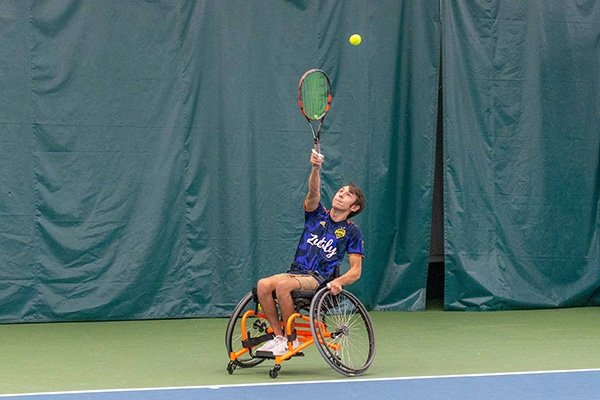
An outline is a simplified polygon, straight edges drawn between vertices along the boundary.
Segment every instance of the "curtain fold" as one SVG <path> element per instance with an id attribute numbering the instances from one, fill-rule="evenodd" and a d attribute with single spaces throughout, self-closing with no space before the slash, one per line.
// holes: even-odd
<path id="1" fill-rule="evenodd" d="M 443 6 L 443 34 L 445 157 L 445 252 L 446 256 L 445 305 L 447 309 L 487 310 L 597 305 L 599 301 L 600 273 L 599 216 L 600 94 L 600 5 L 596 2 L 514 2 L 498 0 L 466 2 L 444 1 Z"/>

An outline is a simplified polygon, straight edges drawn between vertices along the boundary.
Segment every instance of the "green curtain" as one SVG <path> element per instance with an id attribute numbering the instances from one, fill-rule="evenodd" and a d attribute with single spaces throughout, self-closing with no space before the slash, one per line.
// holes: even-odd
<path id="1" fill-rule="evenodd" d="M 445 307 L 449 309 L 485 310 L 600 305 L 600 165 L 600 3 L 596 1 L 570 1 L 518 2 L 501 0 L 489 1 L 446 1 L 442 2 L 443 34 L 445 221 Z"/>
<path id="2" fill-rule="evenodd" d="M 308 68 L 321 67 L 331 76 L 334 99 L 322 132 L 322 151 L 326 157 L 323 179 L 325 202 L 340 186 L 352 181 L 366 189 L 367 209 L 355 219 L 365 235 L 367 252 L 362 279 L 351 288 L 369 307 L 379 309 L 424 309 L 425 303 L 431 206 L 439 46 L 438 2 L 368 1 L 278 2 L 260 8 L 254 3 L 238 2 L 236 7 L 225 7 L 214 1 L 184 11 L 191 16 L 185 35 L 190 49 L 183 52 L 190 56 L 185 73 L 186 98 L 190 97 L 188 147 L 191 155 L 189 170 L 194 171 L 186 192 L 190 209 L 190 290 L 192 302 L 211 315 L 226 314 L 259 277 L 288 269 L 303 225 L 302 205 L 309 169 L 307 161 L 311 145 L 309 127 L 300 115 L 295 102 L 297 80 Z M 362 33 L 363 45 L 352 48 L 346 40 L 354 32 Z"/>
<path id="3" fill-rule="evenodd" d="M 259 277 L 288 269 L 303 225 L 302 203 L 309 169 L 310 131 L 295 102 L 298 77 L 308 68 L 321 67 L 332 77 L 334 98 L 322 135 L 322 149 L 327 161 L 323 174 L 325 203 L 340 185 L 353 181 L 365 189 L 368 207 L 356 220 L 365 235 L 367 253 L 362 280 L 351 287 L 371 309 L 424 309 L 430 226 L 439 50 L 439 1 L 279 1 L 149 1 L 1 0 L 0 5 L 0 51 L 11 56 L 0 59 L 0 241 L 0 322 L 159 318 L 226 315 Z M 349 46 L 349 35 L 358 32 L 364 37 L 362 46 Z"/>

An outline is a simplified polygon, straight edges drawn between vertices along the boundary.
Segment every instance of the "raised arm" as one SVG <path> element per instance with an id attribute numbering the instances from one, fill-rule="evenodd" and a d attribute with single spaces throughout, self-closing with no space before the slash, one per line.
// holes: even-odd
<path id="1" fill-rule="evenodd" d="M 320 201 L 320 194 L 321 184 L 320 173 L 321 167 L 324 161 L 324 157 L 313 150 L 311 153 L 310 161 L 311 163 L 311 171 L 308 180 L 308 191 L 306 197 L 304 201 L 304 209 L 309 212 L 316 209 Z"/>

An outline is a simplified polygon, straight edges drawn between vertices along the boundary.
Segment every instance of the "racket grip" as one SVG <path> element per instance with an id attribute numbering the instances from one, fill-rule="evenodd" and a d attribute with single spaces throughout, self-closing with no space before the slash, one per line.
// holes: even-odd
<path id="1" fill-rule="evenodd" d="M 320 143 L 317 139 L 316 141 L 315 139 L 313 149 L 317 154 L 321 155 L 320 148 Z"/>

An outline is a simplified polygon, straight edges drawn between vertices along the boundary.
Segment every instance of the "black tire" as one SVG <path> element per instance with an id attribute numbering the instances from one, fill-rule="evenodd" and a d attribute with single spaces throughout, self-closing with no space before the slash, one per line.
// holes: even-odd
<path id="1" fill-rule="evenodd" d="M 269 376 L 274 379 L 278 377 L 280 369 L 281 369 L 281 365 L 275 365 L 269 372 Z"/>
<path id="2" fill-rule="evenodd" d="M 242 341 L 241 320 L 246 311 L 256 309 L 256 304 L 250 291 L 242 298 L 234 310 L 229 320 L 226 331 L 225 342 L 228 358 L 232 352 L 237 352 L 243 349 Z M 266 319 L 254 316 L 247 318 L 246 327 L 252 337 L 256 337 L 266 333 L 266 330 L 269 325 Z M 248 352 L 231 361 L 241 368 L 251 368 L 263 362 L 265 358 L 255 358 Z"/>
<path id="3" fill-rule="evenodd" d="M 311 302 L 310 311 L 311 331 L 318 351 L 328 364 L 339 373 L 346 376 L 354 376 L 363 374 L 369 367 L 373 361 L 375 354 L 375 338 L 371 319 L 366 309 L 356 296 L 345 290 L 334 297 L 326 287 L 316 293 Z"/>

